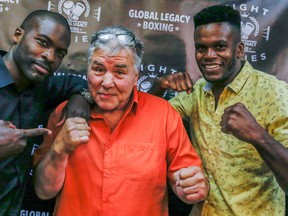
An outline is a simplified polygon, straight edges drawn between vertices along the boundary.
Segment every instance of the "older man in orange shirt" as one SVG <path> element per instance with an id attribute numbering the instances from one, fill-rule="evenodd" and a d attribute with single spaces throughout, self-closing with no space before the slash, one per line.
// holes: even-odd
<path id="1" fill-rule="evenodd" d="M 122 27 L 108 27 L 94 34 L 88 53 L 88 81 L 89 91 L 86 96 L 91 100 L 91 115 L 88 123 L 82 118 L 68 118 L 65 123 L 58 124 L 64 104 L 60 105 L 50 118 L 48 127 L 52 130 L 54 136 L 46 136 L 44 142 L 36 154 L 35 160 L 38 164 L 35 171 L 35 186 L 36 192 L 40 198 L 47 199 L 57 196 L 55 215 L 98 215 L 113 216 L 168 215 L 166 182 L 167 176 L 174 191 L 179 198 L 188 203 L 195 203 L 203 200 L 208 192 L 208 185 L 201 168 L 201 162 L 190 142 L 182 123 L 182 119 L 167 101 L 142 92 L 138 92 L 136 87 L 143 50 L 143 45 L 130 30 Z"/>

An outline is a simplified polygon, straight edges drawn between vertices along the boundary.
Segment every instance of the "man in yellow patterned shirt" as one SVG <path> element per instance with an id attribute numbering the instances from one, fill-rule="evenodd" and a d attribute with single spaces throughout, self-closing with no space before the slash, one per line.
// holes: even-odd
<path id="1" fill-rule="evenodd" d="M 288 134 L 288 85 L 272 76 L 256 70 L 246 61 L 242 60 L 244 45 L 241 41 L 240 14 L 231 7 L 218 5 L 205 8 L 194 16 L 195 30 L 194 34 L 195 50 L 195 57 L 203 78 L 198 80 L 193 86 L 188 73 L 180 73 L 160 78 L 149 93 L 158 94 L 169 88 L 180 91 L 186 90 L 191 92 L 182 92 L 170 100 L 175 109 L 181 114 L 183 118 L 190 122 L 190 133 L 192 142 L 202 159 L 205 170 L 210 183 L 210 191 L 208 197 L 203 203 L 195 205 L 192 210 L 191 215 L 229 215 L 257 215 L 266 216 L 285 215 L 285 195 L 283 191 L 288 191 Z"/>

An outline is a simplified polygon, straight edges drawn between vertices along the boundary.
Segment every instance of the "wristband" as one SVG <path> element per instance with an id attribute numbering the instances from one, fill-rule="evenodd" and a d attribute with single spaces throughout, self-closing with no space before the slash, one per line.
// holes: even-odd
<path id="1" fill-rule="evenodd" d="M 93 104 L 94 102 L 92 98 L 88 89 L 83 88 L 82 92 L 81 90 L 80 93 L 88 103 Z"/>

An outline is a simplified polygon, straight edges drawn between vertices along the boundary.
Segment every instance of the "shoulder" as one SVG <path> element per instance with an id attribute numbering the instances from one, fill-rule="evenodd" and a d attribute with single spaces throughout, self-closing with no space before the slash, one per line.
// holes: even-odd
<path id="1" fill-rule="evenodd" d="M 146 102 L 158 104 L 160 105 L 161 104 L 170 104 L 163 98 L 152 95 L 148 93 L 138 91 L 138 98 L 139 102 Z"/>
<path id="2" fill-rule="evenodd" d="M 51 124 L 63 124 L 60 122 L 61 116 L 62 118 L 62 113 L 68 101 L 63 101 L 65 102 L 60 103 L 56 108 L 51 114 L 49 118 L 49 121 L 53 123 Z"/>
<path id="3" fill-rule="evenodd" d="M 248 78 L 246 82 L 245 83 L 245 87 L 246 91 L 253 92 L 255 92 L 255 95 L 260 98 L 263 98 L 262 102 L 269 102 L 269 104 L 273 103 L 276 101 L 280 102 L 287 101 L 286 99 L 288 94 L 288 84 L 285 82 L 272 75 L 266 73 L 253 68 L 249 63 L 245 63 L 249 65 L 248 70 L 244 72 L 248 74 Z"/>
<path id="4" fill-rule="evenodd" d="M 197 80 L 193 86 L 195 88 L 200 88 L 205 86 L 207 82 L 204 78 L 201 78 Z"/>
<path id="5" fill-rule="evenodd" d="M 86 80 L 79 76 L 69 75 L 71 74 L 59 73 L 54 73 L 54 74 L 48 77 L 47 79 L 47 83 L 52 83 L 58 85 L 56 84 L 63 83 L 87 83 L 87 80 Z"/>
<path id="6" fill-rule="evenodd" d="M 174 109 L 168 101 L 164 99 L 147 93 L 141 92 L 138 91 L 138 104 L 140 108 L 146 111 L 150 110 L 150 111 L 154 113 L 158 113 L 159 115 L 164 114 L 168 112 L 172 112 L 176 111 Z"/>
<path id="7" fill-rule="evenodd" d="M 268 88 L 273 90 L 282 89 L 288 89 L 288 85 L 285 81 L 279 80 L 276 76 L 260 71 L 256 69 L 253 69 L 253 73 L 250 74 L 250 76 L 253 82 L 257 83 L 259 87 L 264 88 Z"/>

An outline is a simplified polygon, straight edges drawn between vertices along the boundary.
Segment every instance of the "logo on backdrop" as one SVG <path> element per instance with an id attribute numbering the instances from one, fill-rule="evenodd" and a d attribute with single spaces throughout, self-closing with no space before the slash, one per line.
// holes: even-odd
<path id="1" fill-rule="evenodd" d="M 0 0 L 0 13 L 9 12 L 10 8 L 10 5 L 19 4 L 19 0 Z M 9 3 L 5 5 L 3 3 Z"/>
<path id="2" fill-rule="evenodd" d="M 241 38 L 245 45 L 245 57 L 249 62 L 265 61 L 267 58 L 266 53 L 258 50 L 256 52 L 257 45 L 257 41 L 263 41 L 262 38 L 264 38 L 264 42 L 268 42 L 270 38 L 270 34 L 271 28 L 270 26 L 262 26 L 259 24 L 259 20 L 266 20 L 262 18 L 268 15 L 270 11 L 268 9 L 255 5 L 242 4 L 237 6 L 234 4 L 231 6 L 241 12 Z"/>
<path id="3" fill-rule="evenodd" d="M 58 4 L 51 1 L 48 2 L 48 10 L 55 11 L 61 14 L 66 17 L 71 29 L 71 32 L 74 33 L 74 42 L 76 43 L 81 42 L 85 43 L 89 42 L 89 38 L 87 34 L 87 30 L 86 29 L 88 25 L 88 21 L 87 20 L 90 16 L 94 18 L 95 20 L 99 22 L 101 17 L 101 7 L 92 10 L 88 1 L 86 0 L 81 0 L 83 1 L 78 0 L 72 1 L 60 0 Z"/>
<path id="4" fill-rule="evenodd" d="M 172 32 L 181 30 L 179 24 L 188 24 L 191 17 L 192 16 L 178 14 L 162 12 L 147 11 L 141 10 L 130 9 L 127 15 L 131 18 L 139 20 L 138 24 L 137 22 L 137 27 L 150 30 L 157 31 Z"/>

